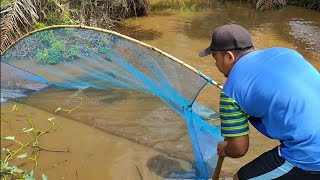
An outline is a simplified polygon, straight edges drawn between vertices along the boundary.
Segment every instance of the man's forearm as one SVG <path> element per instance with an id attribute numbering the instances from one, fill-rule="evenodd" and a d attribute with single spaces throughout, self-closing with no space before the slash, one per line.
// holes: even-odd
<path id="1" fill-rule="evenodd" d="M 225 151 L 226 156 L 233 158 L 238 158 L 244 156 L 248 150 L 249 144 L 249 140 L 248 135 L 243 136 L 231 138 L 225 138 L 225 141 L 229 142 L 226 144 L 224 153 Z"/>
<path id="2" fill-rule="evenodd" d="M 247 151 L 241 151 L 238 149 L 234 147 L 228 143 L 228 144 L 225 148 L 225 155 L 228 157 L 235 158 L 239 158 L 245 155 Z"/>

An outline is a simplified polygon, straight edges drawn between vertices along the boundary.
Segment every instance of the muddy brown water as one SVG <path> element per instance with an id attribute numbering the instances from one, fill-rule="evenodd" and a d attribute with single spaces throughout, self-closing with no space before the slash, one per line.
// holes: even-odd
<path id="1" fill-rule="evenodd" d="M 27 120 L 27 115 L 32 114 L 32 119 L 39 129 L 45 129 L 50 125 L 46 119 L 56 117 L 54 129 L 41 137 L 40 146 L 44 149 L 40 152 L 37 175 L 46 174 L 49 179 L 162 179 L 171 172 L 184 172 L 189 170 L 193 159 L 192 150 L 184 120 L 153 96 L 131 91 L 99 91 L 91 89 L 76 91 L 68 91 L 56 88 L 38 92 L 28 98 L 24 98 L 17 102 L 12 102 L 1 104 L 1 114 L 7 121 L 1 120 L 1 137 L 5 137 L 13 134 L 23 142 L 28 142 L 31 138 L 30 134 L 21 133 L 21 129 L 30 126 Z M 120 32 L 154 46 L 180 59 L 221 83 L 225 83 L 225 78 L 220 74 L 215 66 L 212 57 L 199 58 L 197 53 L 209 45 L 211 32 L 214 28 L 226 23 L 237 23 L 247 28 L 252 34 L 256 49 L 260 49 L 277 46 L 292 48 L 299 52 L 320 72 L 320 13 L 297 7 L 287 7 L 280 10 L 258 13 L 248 3 L 226 2 L 222 3 L 209 3 L 207 9 L 196 6 L 154 12 L 149 16 L 129 19 L 125 21 L 125 27 L 120 28 Z M 237 159 L 226 158 L 222 168 L 221 177 L 230 177 L 242 166 L 264 152 L 276 146 L 278 142 L 265 138 L 251 127 L 249 151 L 245 157 Z M 198 96 L 198 101 L 213 109 L 218 109 L 219 89 L 209 86 Z M 31 160 L 13 160 L 20 168 L 30 169 L 34 168 Z M 80 104 L 80 96 L 83 101 L 79 108 L 68 114 L 62 111 L 54 113 L 57 107 L 62 107 L 69 110 Z M 1 147 L 16 148 L 12 143 L 1 141 Z M 11 108 L 15 105 L 22 106 L 17 112 L 12 112 Z M 31 149 L 25 151 L 30 153 Z"/>

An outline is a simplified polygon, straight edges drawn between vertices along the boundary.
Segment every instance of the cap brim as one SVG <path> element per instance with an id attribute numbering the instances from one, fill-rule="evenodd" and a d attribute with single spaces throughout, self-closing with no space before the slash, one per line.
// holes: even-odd
<path id="1" fill-rule="evenodd" d="M 199 53 L 200 58 L 201 57 L 204 57 L 210 55 L 214 53 L 214 51 L 209 48 L 211 47 L 209 47 Z"/>

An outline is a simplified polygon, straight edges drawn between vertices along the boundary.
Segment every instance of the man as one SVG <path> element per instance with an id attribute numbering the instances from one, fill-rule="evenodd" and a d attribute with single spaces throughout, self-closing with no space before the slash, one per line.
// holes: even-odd
<path id="1" fill-rule="evenodd" d="M 249 132 L 248 119 L 259 132 L 270 138 L 280 140 L 280 146 L 266 152 L 240 169 L 235 175 L 233 179 L 286 179 L 290 180 L 299 179 L 320 179 L 320 73 L 296 51 L 285 48 L 272 48 L 255 51 L 249 32 L 241 26 L 233 24 L 229 24 L 217 28 L 213 32 L 211 46 L 198 54 L 202 56 L 213 55 L 217 68 L 228 78 L 220 95 L 221 133 L 225 140 L 219 143 L 217 149 L 219 156 L 237 158 L 245 155 L 249 146 Z"/>

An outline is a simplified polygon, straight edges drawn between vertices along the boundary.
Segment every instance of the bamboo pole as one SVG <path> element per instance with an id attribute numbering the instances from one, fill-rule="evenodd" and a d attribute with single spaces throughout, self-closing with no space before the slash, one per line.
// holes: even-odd
<path id="1" fill-rule="evenodd" d="M 54 26 L 50 26 L 40 29 L 30 32 L 21 37 L 16 41 L 14 43 L 7 47 L 5 51 L 1 52 L 1 56 L 9 49 L 21 40 L 37 32 L 56 28 L 79 28 L 93 30 L 102 32 L 114 35 L 130 41 L 143 46 L 156 52 L 167 57 L 172 60 L 184 66 L 200 76 L 213 85 L 221 89 L 223 88 L 221 84 L 220 84 L 208 77 L 203 74 L 198 70 L 188 64 L 177 58 L 155 47 L 140 41 L 124 35 L 114 31 L 99 28 L 81 25 L 52 25 Z"/>
<path id="2" fill-rule="evenodd" d="M 219 155 L 218 159 L 214 174 L 212 178 L 212 180 L 218 180 L 220 175 L 220 173 L 224 159 L 224 157 L 220 156 Z"/>

